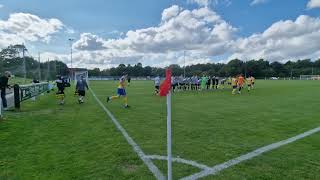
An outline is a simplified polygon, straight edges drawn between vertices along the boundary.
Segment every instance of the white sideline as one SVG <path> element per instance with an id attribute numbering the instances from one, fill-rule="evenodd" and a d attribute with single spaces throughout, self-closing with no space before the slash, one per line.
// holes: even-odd
<path id="1" fill-rule="evenodd" d="M 163 174 L 160 171 L 153 163 L 150 159 L 146 158 L 146 156 L 144 152 L 142 150 L 129 135 L 126 131 L 120 124 L 113 115 L 103 104 L 97 97 L 91 88 L 90 87 L 90 91 L 95 99 L 98 103 L 108 115 L 116 126 L 119 131 L 120 131 L 127 141 L 133 148 L 133 150 L 137 153 L 140 158 L 146 165 L 153 174 L 157 179 L 164 180 L 165 178 Z"/>
<path id="2" fill-rule="evenodd" d="M 186 160 L 178 157 L 176 158 L 172 158 L 172 161 L 193 166 L 203 170 L 204 170 L 208 169 L 207 170 L 211 169 L 211 168 L 207 166 L 196 162 L 191 160 Z M 150 159 L 161 160 L 168 161 L 167 156 L 153 155 L 150 155 L 146 156 L 146 158 Z"/>
<path id="3" fill-rule="evenodd" d="M 253 158 L 269 151 L 276 149 L 280 147 L 296 141 L 316 133 L 320 132 L 320 127 L 313 129 L 291 138 L 268 145 L 258 149 L 246 154 L 230 160 L 218 165 L 211 167 L 210 169 L 204 170 L 198 173 L 182 178 L 182 180 L 191 180 L 198 179 L 202 177 L 205 177 L 209 175 L 214 175 L 225 169 L 233 166 L 238 164 L 242 162 Z"/>

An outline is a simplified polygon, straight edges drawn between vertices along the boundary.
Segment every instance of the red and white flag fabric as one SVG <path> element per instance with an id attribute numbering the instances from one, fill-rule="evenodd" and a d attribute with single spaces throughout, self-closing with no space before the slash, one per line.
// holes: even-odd
<path id="1" fill-rule="evenodd" d="M 167 96 L 171 89 L 171 77 L 172 73 L 170 68 L 169 67 L 166 71 L 166 77 L 164 81 L 161 85 L 160 87 L 160 91 L 159 95 L 162 96 Z"/>

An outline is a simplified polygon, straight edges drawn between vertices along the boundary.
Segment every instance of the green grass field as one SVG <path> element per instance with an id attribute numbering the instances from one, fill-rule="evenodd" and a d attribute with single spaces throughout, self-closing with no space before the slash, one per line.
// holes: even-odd
<path id="1" fill-rule="evenodd" d="M 72 88 L 67 90 L 67 97 L 65 106 L 58 106 L 54 93 L 40 96 L 36 102 L 28 101 L 22 104 L 21 112 L 7 112 L 5 121 L 0 122 L 0 179 L 154 179 L 154 177 L 103 110 L 97 103 L 91 94 L 87 92 L 86 104 L 77 105 Z M 292 137 L 309 130 L 320 126 L 320 113 L 318 109 L 320 96 L 320 81 L 258 81 L 255 90 L 249 93 L 245 92 L 241 95 L 231 95 L 231 90 L 224 90 L 204 92 L 183 92 L 175 93 L 172 100 L 173 140 L 173 156 L 195 161 L 211 167 L 252 151 L 260 147 Z M 122 107 L 122 99 L 106 104 L 106 97 L 115 93 L 117 82 L 89 82 L 92 89 L 97 96 L 112 113 L 122 126 L 147 155 L 166 155 L 166 110 L 165 99 L 153 95 L 153 85 L 151 81 L 134 81 L 128 89 L 129 103 L 132 107 L 128 110 Z M 320 179 L 320 133 L 305 138 L 224 170 L 217 175 L 205 177 L 204 179 Z M 184 164 L 173 163 L 173 179 L 178 179 L 199 172 L 200 169 Z M 166 161 L 156 160 L 153 161 L 162 172 L 166 174 Z"/>

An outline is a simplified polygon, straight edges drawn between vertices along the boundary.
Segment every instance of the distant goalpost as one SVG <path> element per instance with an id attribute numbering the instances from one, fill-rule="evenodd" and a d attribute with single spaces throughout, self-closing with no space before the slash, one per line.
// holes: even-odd
<path id="1" fill-rule="evenodd" d="M 74 81 L 76 85 L 77 81 L 81 79 L 81 77 L 82 75 L 87 82 L 89 85 L 88 79 L 89 81 L 88 76 L 88 71 L 75 71 L 74 76 Z"/>
<path id="2" fill-rule="evenodd" d="M 300 75 L 300 80 L 320 80 L 320 75 Z"/>

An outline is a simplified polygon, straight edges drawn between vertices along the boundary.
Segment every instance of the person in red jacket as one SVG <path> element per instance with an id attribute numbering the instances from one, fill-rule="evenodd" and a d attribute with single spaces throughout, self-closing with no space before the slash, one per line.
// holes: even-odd
<path id="1" fill-rule="evenodd" d="M 241 94 L 241 91 L 245 82 L 245 80 L 242 74 L 240 74 L 238 78 L 238 93 Z"/>

